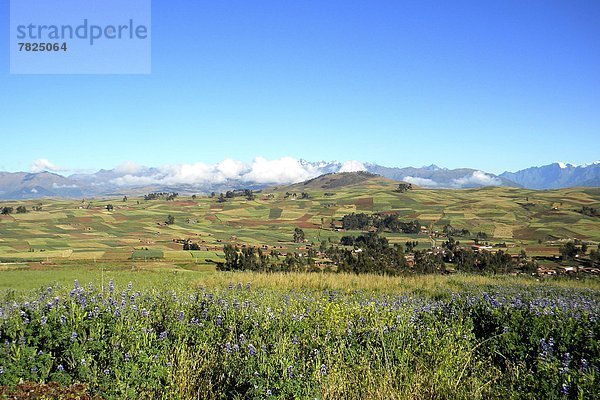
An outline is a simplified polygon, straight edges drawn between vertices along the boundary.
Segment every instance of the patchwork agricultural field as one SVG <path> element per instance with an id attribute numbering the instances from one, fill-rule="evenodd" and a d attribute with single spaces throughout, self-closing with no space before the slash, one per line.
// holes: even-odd
<path id="1" fill-rule="evenodd" d="M 396 191 L 398 183 L 378 177 L 342 174 L 255 193 L 253 200 L 241 195 L 220 200 L 218 196 L 178 196 L 175 200 L 134 198 L 5 202 L 0 207 L 25 207 L 29 212 L 0 215 L 0 398 L 59 398 L 156 399 L 305 398 L 332 399 L 588 399 L 598 394 L 600 282 L 594 277 L 542 279 L 528 275 L 403 275 L 394 277 L 362 274 L 223 272 L 214 267 L 225 258 L 224 245 L 253 246 L 285 252 L 306 252 L 309 242 L 339 242 L 341 236 L 360 233 L 340 229 L 340 219 L 351 213 L 397 213 L 402 221 L 420 220 L 423 230 L 414 234 L 382 232 L 391 243 L 418 242 L 417 248 L 426 249 L 439 244 L 444 225 L 486 234 L 490 243 L 505 243 L 507 251 L 516 255 L 521 251 L 552 258 L 565 240 L 600 241 L 599 219 L 578 213 L 582 206 L 600 206 L 600 189 L 536 191 L 507 188 Z M 302 228 L 306 240 L 295 243 L 294 229 Z M 197 245 L 193 251 L 182 249 L 191 243 Z"/>
<path id="2" fill-rule="evenodd" d="M 298 227 L 304 230 L 308 242 L 335 241 L 347 233 L 332 228 L 345 215 L 352 213 L 369 213 L 382 212 L 397 213 L 402 221 L 418 220 L 425 229 L 421 234 L 384 233 L 391 243 L 403 243 L 409 240 L 419 242 L 419 248 L 429 248 L 436 243 L 435 231 L 441 231 L 444 225 L 486 234 L 490 242 L 507 244 L 509 252 L 515 254 L 524 249 L 530 255 L 550 256 L 556 254 L 561 241 L 576 239 L 593 243 L 600 242 L 600 218 L 587 216 L 576 212 L 584 206 L 600 207 L 600 188 L 581 188 L 545 191 L 538 191 L 501 187 L 461 190 L 433 190 L 416 188 L 403 193 L 394 192 L 398 183 L 378 176 L 351 180 L 337 176 L 326 176 L 316 180 L 281 188 L 271 188 L 257 193 L 252 201 L 240 195 L 220 203 L 216 197 L 177 197 L 175 201 L 153 200 L 131 197 L 124 202 L 122 197 L 98 199 L 1 202 L 0 207 L 26 207 L 28 213 L 0 215 L 0 262 L 64 262 L 81 260 L 88 262 L 124 261 L 146 262 L 152 260 L 210 265 L 223 260 L 222 248 L 225 243 L 260 246 L 284 252 L 296 250 L 303 246 L 292 242 L 293 230 Z M 188 239 L 199 244 L 200 251 L 184 251 L 180 241 Z M 169 225 L 165 223 L 170 214 L 175 222 Z M 41 211 L 32 211 L 34 207 L 41 207 Z"/>

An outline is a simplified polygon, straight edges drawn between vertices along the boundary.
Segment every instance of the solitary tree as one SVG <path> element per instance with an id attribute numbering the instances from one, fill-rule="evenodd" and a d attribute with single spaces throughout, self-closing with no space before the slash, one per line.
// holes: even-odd
<path id="1" fill-rule="evenodd" d="M 113 211 L 114 208 L 112 204 L 108 204 L 106 207 L 107 210 L 109 211 Z"/>
<path id="2" fill-rule="evenodd" d="M 305 235 L 302 229 L 298 228 L 295 228 L 294 232 L 293 239 L 295 243 L 300 243 L 304 241 L 305 239 Z"/>
<path id="3" fill-rule="evenodd" d="M 169 225 L 170 225 L 174 224 L 175 220 L 175 219 L 172 215 L 168 215 L 166 220 L 166 224 Z"/>
<path id="4" fill-rule="evenodd" d="M 6 206 L 2 208 L 1 213 L 1 214 L 6 215 L 11 214 L 13 211 L 13 207 L 7 206 Z"/>
<path id="5" fill-rule="evenodd" d="M 27 212 L 27 210 L 25 206 L 21 205 L 22 206 L 18 206 L 16 210 L 18 214 L 23 214 Z"/>
<path id="6" fill-rule="evenodd" d="M 578 250 L 575 244 L 571 241 L 570 241 L 559 247 L 561 248 L 559 250 L 563 259 L 567 260 L 572 259 L 577 255 L 578 251 Z"/>

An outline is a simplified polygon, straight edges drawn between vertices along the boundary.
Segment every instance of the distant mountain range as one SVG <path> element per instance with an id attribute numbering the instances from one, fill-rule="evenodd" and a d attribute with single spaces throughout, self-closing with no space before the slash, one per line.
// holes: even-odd
<path id="1" fill-rule="evenodd" d="M 207 193 L 239 188 L 258 189 L 274 185 L 287 185 L 305 181 L 327 173 L 365 171 L 398 181 L 405 181 L 424 188 L 445 188 L 458 189 L 488 186 L 509 186 L 536 189 L 551 189 L 580 186 L 600 186 L 600 161 L 584 165 L 557 163 L 539 167 L 533 167 L 515 172 L 507 172 L 497 175 L 471 168 L 449 169 L 433 165 L 416 168 L 411 167 L 399 168 L 355 161 L 343 162 L 312 162 L 287 158 L 270 161 L 260 158 L 249 164 L 233 160 L 225 160 L 217 164 L 188 164 L 151 168 L 130 163 L 110 170 L 101 170 L 95 173 L 64 176 L 48 171 L 34 173 L 20 172 L 0 172 L 0 199 L 24 199 L 50 197 L 82 197 L 144 194 L 155 191 L 175 191 L 181 193 Z"/>
<path id="2" fill-rule="evenodd" d="M 560 162 L 538 167 L 533 167 L 515 172 L 503 172 L 500 177 L 516 183 L 526 188 L 537 189 L 554 189 L 579 186 L 592 187 L 596 187 L 600 186 L 600 161 L 579 166 Z"/>

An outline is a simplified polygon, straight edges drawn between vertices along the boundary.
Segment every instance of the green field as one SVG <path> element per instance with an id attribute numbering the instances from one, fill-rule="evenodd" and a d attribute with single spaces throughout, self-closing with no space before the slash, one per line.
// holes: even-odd
<path id="1" fill-rule="evenodd" d="M 394 192 L 397 183 L 383 178 L 374 177 L 351 185 L 321 180 L 260 192 L 252 202 L 240 196 L 221 204 L 214 198 L 200 196 L 196 198 L 182 197 L 172 201 L 158 200 L 146 201 L 132 197 L 126 202 L 113 198 L 85 200 L 54 200 L 1 202 L 0 206 L 26 206 L 29 211 L 35 205 L 42 204 L 42 211 L 0 216 L 0 260 L 6 262 L 62 262 L 72 260 L 110 261 L 134 259 L 159 259 L 165 262 L 191 262 L 209 265 L 222 260 L 222 248 L 225 243 L 270 246 L 283 252 L 296 250 L 299 245 L 291 243 L 294 227 L 304 229 L 308 241 L 317 243 L 329 239 L 336 241 L 346 233 L 331 229 L 331 223 L 352 212 L 397 212 L 402 220 L 418 220 L 431 231 L 440 231 L 447 223 L 456 228 L 486 233 L 492 242 L 506 242 L 509 252 L 517 253 L 524 248 L 529 255 L 557 255 L 560 241 L 578 239 L 592 243 L 600 242 L 600 218 L 585 216 L 575 211 L 583 206 L 600 207 L 600 188 L 582 188 L 540 191 L 501 187 L 461 190 L 436 190 L 416 189 L 403 193 Z M 427 233 L 412 235 L 384 233 L 392 243 L 418 240 L 421 248 L 433 245 Z M 202 253 L 192 254 L 182 250 L 182 245 L 174 241 L 190 239 L 200 245 Z M 176 218 L 173 225 L 163 224 L 169 214 Z M 300 192 L 307 192 L 310 198 L 300 199 Z M 108 203 L 114 206 L 113 212 L 105 210 Z M 298 197 L 286 196 L 285 192 L 298 193 Z"/>
<path id="2" fill-rule="evenodd" d="M 175 201 L 135 199 L 49 200 L 1 203 L 10 207 L 42 205 L 42 210 L 0 216 L 0 343 L 0 398 L 82 398 L 135 399 L 140 398 L 279 399 L 302 398 L 333 399 L 588 399 L 598 394 L 600 282 L 590 275 L 578 277 L 487 276 L 466 274 L 382 276 L 366 274 L 216 272 L 214 264 L 224 261 L 223 245 L 258 246 L 283 252 L 307 251 L 307 243 L 293 243 L 294 228 L 302 228 L 308 242 L 337 241 L 344 235 L 361 233 L 339 230 L 339 219 L 351 212 L 395 212 L 403 222 L 418 219 L 426 230 L 418 234 L 383 233 L 392 244 L 418 240 L 420 250 L 441 244 L 443 225 L 487 234 L 490 243 L 505 243 L 508 252 L 552 257 L 566 240 L 578 239 L 593 244 L 600 241 L 600 219 L 577 213 L 582 206 L 600 206 L 600 189 L 537 191 L 501 187 L 466 190 L 413 190 L 397 194 L 396 183 L 376 176 L 348 183 L 344 175 L 256 193 L 254 201 L 239 197 L 221 203 L 211 197 L 178 197 Z M 182 250 L 186 239 L 198 245 L 200 250 Z M 164 224 L 170 214 L 176 221 L 171 225 Z"/>
<path id="3" fill-rule="evenodd" d="M 162 268 L 156 261 L 134 271 L 118 265 L 106 265 L 101 269 L 83 266 L 57 266 L 42 270 L 3 271 L 2 286 L 14 288 L 0 292 L 0 398 L 213 399 L 279 399 L 302 398 L 333 399 L 590 399 L 597 395 L 600 357 L 598 343 L 600 299 L 597 280 L 583 281 L 560 279 L 541 282 L 531 277 L 491 277 L 466 275 L 395 277 L 336 274 L 283 274 L 231 273 Z"/>

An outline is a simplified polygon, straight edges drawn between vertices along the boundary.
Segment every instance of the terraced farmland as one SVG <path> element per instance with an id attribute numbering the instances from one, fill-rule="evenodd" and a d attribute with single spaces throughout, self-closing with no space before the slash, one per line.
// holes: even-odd
<path id="1" fill-rule="evenodd" d="M 557 254 L 559 240 L 575 238 L 592 242 L 600 242 L 600 219 L 577 213 L 582 206 L 600 207 L 600 188 L 590 188 L 538 191 L 502 187 L 462 190 L 431 190 L 415 188 L 404 193 L 394 192 L 397 182 L 379 177 L 369 177 L 349 184 L 342 174 L 281 188 L 271 188 L 257 194 L 253 201 L 239 196 L 222 203 L 208 196 L 178 197 L 176 201 L 150 200 L 130 197 L 125 203 L 121 198 L 3 202 L 2 206 L 25 206 L 29 210 L 40 203 L 43 210 L 0 216 L 0 260 L 7 261 L 127 260 L 131 259 L 144 260 L 144 250 L 154 258 L 175 262 L 181 261 L 205 264 L 221 260 L 223 243 L 262 245 L 290 251 L 301 246 L 291 242 L 294 228 L 299 227 L 305 231 L 307 240 L 316 243 L 327 239 L 337 240 L 346 233 L 331 229 L 333 223 L 350 213 L 395 212 L 405 221 L 416 220 L 433 231 L 440 230 L 449 223 L 454 227 L 487 234 L 491 241 L 508 243 L 510 252 L 519 252 L 522 248 L 533 254 Z M 416 239 L 421 247 L 432 246 L 428 234 L 386 234 L 392 243 Z M 202 252 L 199 256 L 183 250 L 180 240 L 189 239 L 199 244 Z M 172 225 L 165 224 L 168 214 L 176 220 Z M 112 211 L 107 210 L 108 203 L 113 205 Z M 308 198 L 300 198 L 303 191 Z"/>

